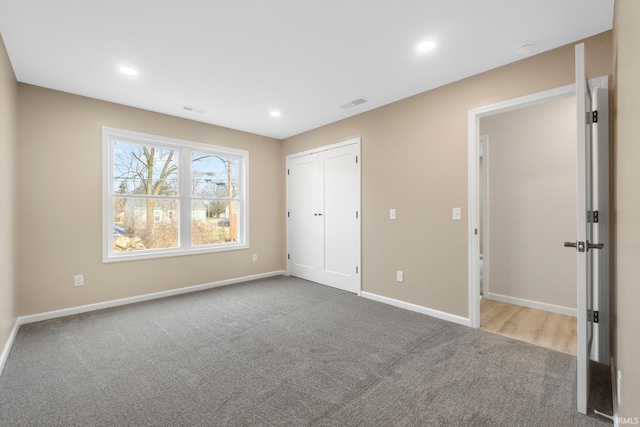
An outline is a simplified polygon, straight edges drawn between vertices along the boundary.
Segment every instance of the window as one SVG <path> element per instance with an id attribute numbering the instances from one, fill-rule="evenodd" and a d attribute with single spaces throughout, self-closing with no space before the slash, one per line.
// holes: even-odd
<path id="1" fill-rule="evenodd" d="M 248 199 L 247 188 L 248 152 L 239 150 L 103 127 L 103 262 L 248 248 Z"/>

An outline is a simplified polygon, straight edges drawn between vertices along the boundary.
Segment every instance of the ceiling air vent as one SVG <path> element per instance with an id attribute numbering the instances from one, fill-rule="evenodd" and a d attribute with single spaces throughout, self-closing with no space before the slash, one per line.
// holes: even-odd
<path id="1" fill-rule="evenodd" d="M 363 97 L 360 97 L 348 103 L 341 105 L 340 108 L 344 109 L 348 109 L 362 104 L 368 102 L 368 99 L 367 99 Z"/>
<path id="2" fill-rule="evenodd" d="M 200 108 L 189 106 L 183 105 L 182 108 L 183 110 L 191 112 L 195 112 L 198 113 L 203 114 L 207 111 L 205 110 Z"/>

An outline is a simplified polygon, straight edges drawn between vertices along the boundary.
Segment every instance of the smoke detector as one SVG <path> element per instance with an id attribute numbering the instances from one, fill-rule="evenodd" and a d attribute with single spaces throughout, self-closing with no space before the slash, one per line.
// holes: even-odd
<path id="1" fill-rule="evenodd" d="M 532 54 L 536 46 L 532 43 L 527 43 L 519 46 L 515 48 L 515 52 L 519 55 L 523 57 L 526 57 Z"/>

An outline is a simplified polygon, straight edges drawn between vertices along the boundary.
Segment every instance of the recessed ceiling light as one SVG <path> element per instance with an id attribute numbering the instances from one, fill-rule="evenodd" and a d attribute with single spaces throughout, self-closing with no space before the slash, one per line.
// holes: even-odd
<path id="1" fill-rule="evenodd" d="M 417 47 L 417 50 L 421 52 L 426 52 L 432 50 L 434 47 L 435 49 L 436 43 L 433 41 L 423 41 L 425 42 L 421 42 Z"/>
<path id="2" fill-rule="evenodd" d="M 120 72 L 127 75 L 134 76 L 138 75 L 138 71 L 133 68 L 124 66 L 122 67 L 120 67 L 119 70 Z"/>
<path id="3" fill-rule="evenodd" d="M 281 112 L 277 111 L 272 111 L 268 114 L 272 117 L 279 117 L 281 116 Z"/>

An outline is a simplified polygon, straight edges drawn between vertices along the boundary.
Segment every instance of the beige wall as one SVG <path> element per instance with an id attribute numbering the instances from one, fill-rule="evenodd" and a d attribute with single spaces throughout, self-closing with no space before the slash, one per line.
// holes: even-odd
<path id="1" fill-rule="evenodd" d="M 2 40 L 0 35 L 0 193 L 1 197 L 0 206 L 0 353 L 4 347 L 15 321 L 15 312 L 14 239 L 14 229 L 15 181 L 14 176 L 15 148 L 17 141 L 16 116 L 17 100 L 17 83 Z"/>
<path id="2" fill-rule="evenodd" d="M 362 224 L 363 290 L 461 316 L 468 317 L 467 208 L 467 115 L 470 109 L 569 84 L 574 82 L 574 46 L 570 45 L 511 64 L 284 140 L 285 155 L 360 136 L 362 140 Z M 589 74 L 595 76 L 611 74 L 611 33 L 607 32 L 586 40 Z M 463 207 L 463 221 L 452 221 L 452 207 Z M 395 281 L 395 270 L 404 270 L 405 282 L 401 284 Z M 397 208 L 397 221 L 389 220 L 389 208 Z"/>
<path id="3" fill-rule="evenodd" d="M 284 190 L 281 184 L 283 162 L 281 141 L 28 85 L 18 84 L 18 132 L 17 167 L 19 172 L 17 213 L 17 279 L 19 294 L 19 315 L 26 315 L 82 305 L 284 269 Z M 102 185 L 101 126 L 107 126 L 163 136 L 248 150 L 250 158 L 250 249 L 149 260 L 119 262 L 103 264 L 101 251 L 102 221 L 101 191 Z M 84 274 L 85 287 L 74 287 L 72 277 L 77 274 Z M 252 262 L 252 253 L 258 253 L 258 262 Z"/>
<path id="4" fill-rule="evenodd" d="M 617 325 L 615 340 L 617 364 L 622 373 L 620 416 L 625 417 L 640 417 L 640 334 L 638 330 L 640 323 L 640 78 L 640 3 L 636 0 L 618 0 L 615 4 L 614 26 L 616 39 L 615 45 L 616 69 L 614 88 L 616 101 L 615 116 L 615 209 L 612 215 L 616 227 L 615 234 L 614 280 L 616 297 L 614 325 Z"/>
<path id="5" fill-rule="evenodd" d="M 563 240 L 575 239 L 577 223 L 576 217 L 577 195 L 576 178 L 577 152 L 576 97 L 568 97 L 483 118 L 480 125 L 481 133 L 489 136 L 489 231 L 488 235 L 489 257 L 485 254 L 485 271 L 489 270 L 489 280 L 484 282 L 485 296 L 491 298 L 492 294 L 574 309 L 576 308 L 576 251 L 563 248 Z"/>
<path id="6" fill-rule="evenodd" d="M 0 206 L 0 327 L 0 348 L 5 341 L 16 316 L 148 293 L 284 268 L 284 190 L 283 158 L 279 142 L 257 136 L 25 85 L 17 85 L 3 45 L 0 39 L 0 193 L 4 199 Z M 363 266 L 364 290 L 467 317 L 467 172 L 467 109 L 573 83 L 573 46 L 567 46 L 284 140 L 284 155 L 360 136 L 363 140 Z M 103 125 L 250 150 L 251 162 L 251 249 L 233 252 L 106 264 L 101 264 L 101 182 L 100 129 Z M 640 4 L 635 0 L 616 1 L 615 29 L 617 52 L 617 72 L 615 82 L 617 98 L 615 198 L 616 254 L 614 265 L 617 321 L 616 360 L 623 373 L 621 415 L 640 416 L 640 341 L 636 326 L 640 323 L 640 266 L 640 191 L 640 143 L 640 83 L 637 77 L 640 69 Z M 611 32 L 587 39 L 588 68 L 591 76 L 611 74 Z M 451 222 L 451 207 L 463 207 L 463 222 Z M 85 274 L 86 286 L 73 287 L 73 274 Z M 395 270 L 405 270 L 405 284 L 395 283 Z M 387 209 L 396 207 L 399 219 L 390 223 Z M 14 310 L 16 281 L 19 287 L 19 309 Z M 259 262 L 251 263 L 251 253 L 259 253 Z M 15 105 L 19 95 L 19 127 Z M 9 207 L 17 201 L 16 216 Z M 14 168 L 16 145 L 18 160 Z"/>

